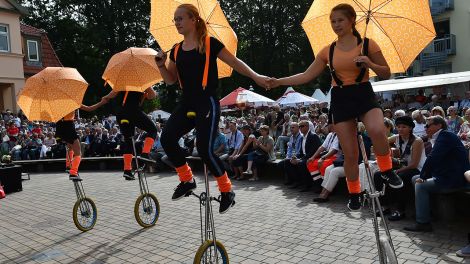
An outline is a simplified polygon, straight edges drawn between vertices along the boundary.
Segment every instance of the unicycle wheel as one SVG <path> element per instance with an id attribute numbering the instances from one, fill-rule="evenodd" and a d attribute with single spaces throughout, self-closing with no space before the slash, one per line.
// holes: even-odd
<path id="1" fill-rule="evenodd" d="M 134 214 L 137 222 L 141 226 L 145 228 L 150 227 L 155 225 L 157 221 L 159 216 L 160 210 L 158 199 L 154 195 L 150 193 L 142 194 L 137 198 L 135 203 L 134 210 Z"/>
<path id="2" fill-rule="evenodd" d="M 213 240 L 206 240 L 199 248 L 195 256 L 193 264 L 210 264 L 214 263 L 227 264 L 229 263 L 229 259 L 228 254 L 225 248 L 221 242 L 216 241 L 216 249 L 214 248 L 214 244 Z"/>
<path id="3" fill-rule="evenodd" d="M 83 198 L 78 200 L 75 204 L 73 208 L 73 220 L 76 227 L 80 230 L 84 232 L 91 230 L 94 226 L 96 222 L 97 218 L 97 209 L 95 204 L 93 200 L 87 197 L 88 198 Z"/>
<path id="4" fill-rule="evenodd" d="M 380 236 L 379 240 L 382 253 L 382 259 L 386 262 L 384 263 L 397 264 L 398 262 L 395 254 L 393 251 L 392 247 L 388 238 L 386 237 L 388 236 Z"/>

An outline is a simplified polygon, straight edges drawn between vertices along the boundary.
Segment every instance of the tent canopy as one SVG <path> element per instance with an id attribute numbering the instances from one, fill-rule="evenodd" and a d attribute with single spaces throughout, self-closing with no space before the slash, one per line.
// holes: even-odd
<path id="1" fill-rule="evenodd" d="M 312 96 L 315 99 L 321 102 L 326 102 L 327 99 L 325 94 L 319 89 L 316 89 Z"/>
<path id="2" fill-rule="evenodd" d="M 466 82 L 470 81 L 470 70 L 465 72 L 461 72 L 445 74 L 434 75 L 418 77 L 414 77 L 401 79 L 388 80 L 376 82 L 372 82 L 374 92 L 396 91 L 397 90 L 413 89 L 430 87 L 449 84 L 459 83 Z"/>
<path id="3" fill-rule="evenodd" d="M 279 98 L 276 102 L 282 107 L 290 107 L 307 106 L 318 102 L 318 100 L 303 94 L 296 92 L 292 87 L 288 87 L 284 95 Z"/>
<path id="4" fill-rule="evenodd" d="M 158 117 L 159 114 L 161 118 L 161 119 L 165 120 L 170 119 L 168 118 L 172 115 L 171 114 L 162 110 L 156 110 L 150 113 L 150 115 L 151 115 L 153 119 L 157 119 Z"/>
<path id="5" fill-rule="evenodd" d="M 230 108 L 239 106 L 243 105 L 244 106 L 253 107 L 272 106 L 277 103 L 271 99 L 240 87 L 239 87 L 220 100 L 220 106 L 223 108 Z"/>

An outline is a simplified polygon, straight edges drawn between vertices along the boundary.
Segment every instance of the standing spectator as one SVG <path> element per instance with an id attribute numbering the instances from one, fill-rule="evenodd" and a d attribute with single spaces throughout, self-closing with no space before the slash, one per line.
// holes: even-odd
<path id="1" fill-rule="evenodd" d="M 431 98 L 431 102 L 430 102 L 423 106 L 423 109 L 430 111 L 437 106 L 441 106 L 442 105 L 438 102 L 439 98 L 437 95 L 432 95 Z"/>
<path id="2" fill-rule="evenodd" d="M 41 129 L 39 124 L 37 121 L 35 124 L 34 122 L 33 129 L 30 131 L 34 134 L 35 133 L 39 135 L 43 134 L 42 133 L 42 129 Z"/>
<path id="3" fill-rule="evenodd" d="M 440 116 L 432 116 L 427 120 L 426 129 L 428 135 L 434 143 L 433 148 L 422 168 L 420 175 L 413 177 L 412 181 L 415 186 L 416 216 L 416 221 L 415 225 L 403 228 L 408 231 L 423 232 L 432 231 L 431 219 L 430 194 L 461 187 L 467 185 L 464 175 L 465 172 L 470 169 L 470 165 L 465 148 L 458 137 L 454 133 L 447 131 L 447 122 Z"/>
<path id="4" fill-rule="evenodd" d="M 448 131 L 455 133 L 453 134 L 458 134 L 460 128 L 464 121 L 461 117 L 457 115 L 457 108 L 454 106 L 450 106 L 447 110 L 448 115 L 446 119 L 446 120 L 448 127 Z"/>

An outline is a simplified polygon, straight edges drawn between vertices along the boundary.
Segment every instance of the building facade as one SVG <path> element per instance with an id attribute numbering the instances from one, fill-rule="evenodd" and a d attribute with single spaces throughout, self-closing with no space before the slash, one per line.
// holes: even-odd
<path id="1" fill-rule="evenodd" d="M 20 27 L 20 16 L 27 15 L 27 11 L 14 0 L 0 0 L 0 110 L 4 110 L 9 109 L 14 112 L 18 112 L 16 101 L 16 95 L 18 92 L 24 85 L 25 80 L 23 66 L 23 48 Z"/>
<path id="2" fill-rule="evenodd" d="M 432 15 L 436 32 L 436 37 L 434 41 L 423 50 L 408 72 L 408 76 L 430 75 L 457 72 L 470 71 L 470 1 L 466 0 L 429 0 Z"/>

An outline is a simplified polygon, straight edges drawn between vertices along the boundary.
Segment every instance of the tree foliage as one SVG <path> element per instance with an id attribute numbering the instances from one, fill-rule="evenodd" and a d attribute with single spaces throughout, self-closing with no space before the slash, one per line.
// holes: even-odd
<path id="1" fill-rule="evenodd" d="M 24 23 L 46 30 L 57 54 L 64 66 L 77 68 L 90 85 L 84 101 L 89 104 L 97 102 L 101 97 L 111 89 L 103 87 L 101 76 L 111 55 L 131 47 L 156 46 L 148 30 L 150 18 L 150 0 L 22 0 L 22 4 L 30 9 L 31 15 L 22 19 Z M 237 56 L 259 73 L 270 76 L 280 77 L 304 71 L 313 60 L 312 49 L 300 24 L 313 0 L 221 0 L 221 5 L 239 39 Z M 223 79 L 220 83 L 219 96 L 223 96 L 239 86 L 246 87 L 255 86 L 255 91 L 274 99 L 278 98 L 285 89 L 278 89 L 267 92 L 260 88 L 251 80 L 234 72 L 232 77 Z M 175 105 L 179 92 L 177 87 L 161 85 L 157 88 L 160 95 L 160 102 L 151 105 L 160 105 L 164 110 L 171 111 Z M 329 86 L 329 75 L 326 70 L 324 75 L 310 83 L 295 89 L 311 96 L 315 88 L 326 90 Z M 105 111 L 112 111 L 112 105 Z"/>

